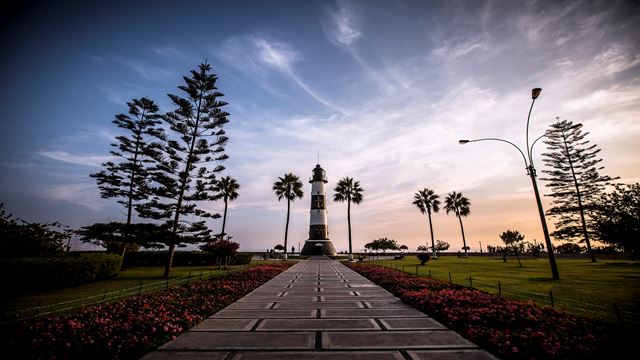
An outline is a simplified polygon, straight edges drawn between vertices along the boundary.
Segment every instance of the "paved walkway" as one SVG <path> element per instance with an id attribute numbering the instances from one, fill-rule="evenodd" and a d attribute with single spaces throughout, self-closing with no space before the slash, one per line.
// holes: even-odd
<path id="1" fill-rule="evenodd" d="M 371 360 L 386 359 L 404 360 L 435 359 L 496 359 L 494 357 L 426 315 L 405 304 L 388 292 L 336 261 L 318 260 L 308 260 L 299 262 L 259 288 L 143 358 L 144 360 L 193 359 L 243 360 L 298 359 Z"/>

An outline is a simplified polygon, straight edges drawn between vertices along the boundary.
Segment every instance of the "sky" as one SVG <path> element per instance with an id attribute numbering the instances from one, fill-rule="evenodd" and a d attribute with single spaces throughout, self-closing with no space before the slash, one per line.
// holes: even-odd
<path id="1" fill-rule="evenodd" d="M 283 242 L 287 203 L 278 201 L 271 189 L 278 176 L 291 171 L 304 181 L 305 197 L 293 203 L 289 232 L 290 246 L 300 247 L 308 235 L 311 184 L 306 183 L 319 157 L 328 179 L 327 198 L 341 177 L 354 177 L 364 189 L 364 201 L 351 210 L 354 251 L 362 251 L 364 244 L 378 237 L 392 238 L 412 249 L 429 241 L 427 217 L 411 204 L 415 192 L 427 186 L 443 197 L 456 190 L 471 200 L 470 215 L 462 219 L 470 250 L 502 243 L 497 235 L 508 229 L 520 230 L 528 241 L 544 241 L 530 180 L 518 151 L 501 142 L 458 144 L 459 139 L 498 137 L 525 147 L 525 128 L 533 87 L 544 89 L 533 107 L 529 132 L 534 140 L 558 118 L 583 123 L 589 139 L 602 149 L 604 172 L 626 183 L 640 182 L 640 3 L 633 1 L 378 1 L 11 1 L 1 4 L 0 107 L 0 200 L 8 211 L 28 221 L 58 221 L 75 228 L 98 222 L 126 220 L 125 210 L 112 199 L 102 199 L 90 174 L 100 170 L 119 131 L 111 122 L 116 114 L 127 112 L 126 101 L 146 96 L 158 103 L 163 113 L 174 110 L 166 94 L 177 93 L 183 76 L 206 60 L 219 77 L 218 84 L 231 115 L 225 130 L 230 137 L 223 176 L 230 175 L 240 183 L 239 199 L 230 203 L 226 230 L 244 251 L 263 251 Z M 348 249 L 346 204 L 329 201 L 328 212 L 330 237 L 339 251 Z M 442 210 L 433 216 L 435 238 L 449 242 L 453 251 L 461 250 L 462 241 L 458 219 Z M 545 145 L 539 142 L 534 149 L 534 162 L 540 173 Z M 222 212 L 223 202 L 203 203 L 203 207 Z M 208 220 L 209 227 L 218 231 L 222 220 Z M 542 194 L 548 193 L 544 180 L 539 182 Z"/>

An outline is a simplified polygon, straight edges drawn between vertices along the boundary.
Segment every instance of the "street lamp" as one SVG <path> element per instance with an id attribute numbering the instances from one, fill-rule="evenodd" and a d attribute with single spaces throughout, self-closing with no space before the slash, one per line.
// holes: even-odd
<path id="1" fill-rule="evenodd" d="M 459 144 L 463 145 L 471 142 L 488 141 L 497 141 L 509 144 L 517 149 L 522 156 L 524 161 L 526 172 L 530 176 L 536 200 L 542 228 L 545 239 L 547 250 L 553 278 L 555 280 L 559 280 L 560 278 L 551 241 L 537 184 L 536 177 L 536 171 L 533 164 L 533 158 L 532 149 L 536 142 L 546 135 L 546 134 L 539 137 L 529 146 L 529 125 L 531 112 L 536 99 L 538 98 L 541 92 L 542 88 L 534 88 L 532 91 L 532 102 L 527 119 L 526 134 L 526 154 L 516 145 L 509 141 L 497 138 L 486 138 L 470 140 L 459 140 Z"/>

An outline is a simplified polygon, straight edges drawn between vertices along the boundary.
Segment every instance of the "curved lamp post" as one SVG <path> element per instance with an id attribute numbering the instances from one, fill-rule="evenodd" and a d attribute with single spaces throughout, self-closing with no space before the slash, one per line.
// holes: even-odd
<path id="1" fill-rule="evenodd" d="M 539 137 L 529 146 L 529 125 L 531 112 L 536 99 L 537 99 L 543 89 L 537 88 L 532 89 L 532 102 L 527 119 L 526 136 L 526 154 L 516 145 L 509 141 L 497 138 L 485 138 L 470 140 L 459 140 L 459 144 L 463 145 L 471 142 L 488 141 L 497 141 L 506 143 L 516 148 L 523 158 L 527 175 L 529 175 L 531 179 L 543 231 L 553 278 L 555 280 L 559 280 L 560 278 L 550 237 L 538 188 L 536 178 L 536 171 L 533 164 L 533 156 L 532 149 L 536 142 L 546 135 L 546 134 Z"/>

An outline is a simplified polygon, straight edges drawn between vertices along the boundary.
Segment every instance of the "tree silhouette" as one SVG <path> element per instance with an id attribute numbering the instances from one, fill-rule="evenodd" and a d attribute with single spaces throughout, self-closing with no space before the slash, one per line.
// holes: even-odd
<path id="1" fill-rule="evenodd" d="M 228 140 L 222 126 L 228 122 L 228 113 L 220 109 L 227 103 L 219 100 L 223 95 L 216 87 L 217 76 L 211 73 L 211 66 L 205 62 L 196 70 L 191 70 L 191 77 L 183 76 L 185 84 L 177 87 L 187 95 L 184 97 L 168 94 L 176 109 L 166 114 L 163 119 L 178 138 L 168 140 L 163 148 L 153 172 L 154 188 L 154 198 L 140 207 L 142 216 L 165 221 L 165 225 L 173 236 L 167 241 L 169 253 L 163 276 L 168 279 L 176 246 L 185 242 L 208 242 L 211 238 L 211 230 L 207 228 L 205 221 L 197 218 L 220 218 L 219 214 L 211 213 L 199 207 L 199 201 L 216 201 L 216 195 L 212 190 L 216 180 L 216 174 L 224 170 L 224 166 L 213 164 L 228 158 L 224 151 L 224 146 Z"/>
<path id="2" fill-rule="evenodd" d="M 160 144 L 149 140 L 156 138 L 164 139 L 164 131 L 157 126 L 161 123 L 158 105 L 148 98 L 133 99 L 127 103 L 129 110 L 128 114 L 118 114 L 112 122 L 119 128 L 126 130 L 128 134 L 115 137 L 117 142 L 110 145 L 118 149 L 110 152 L 113 156 L 122 160 L 115 162 L 107 162 L 102 164 L 104 169 L 96 173 L 91 174 L 90 177 L 95 178 L 102 198 L 118 198 L 117 202 L 125 207 L 127 214 L 125 229 L 129 228 L 132 222 L 132 213 L 135 206 L 140 202 L 148 199 L 150 195 L 149 182 L 149 174 L 147 167 L 157 155 Z M 120 253 L 124 256 L 129 238 L 124 233 Z"/>
<path id="3" fill-rule="evenodd" d="M 302 190 L 303 185 L 298 176 L 294 175 L 291 173 L 286 173 L 283 177 L 279 177 L 277 181 L 273 185 L 272 191 L 273 190 L 279 202 L 283 198 L 287 199 L 287 213 L 284 243 L 284 258 L 287 258 L 288 227 L 290 218 L 290 203 L 297 198 L 302 198 L 304 194 Z"/>
<path id="4" fill-rule="evenodd" d="M 224 210 L 222 229 L 220 234 L 225 236 L 226 215 L 227 217 L 228 203 L 230 201 L 234 201 L 239 195 L 237 191 L 239 190 L 240 186 L 235 179 L 231 178 L 230 176 L 226 176 L 215 182 L 213 189 L 214 192 L 217 193 L 218 197 L 223 199 L 225 205 Z"/>
<path id="5" fill-rule="evenodd" d="M 352 244 L 352 238 L 350 214 L 351 203 L 358 204 L 362 203 L 363 197 L 362 192 L 365 190 L 360 187 L 359 181 L 354 181 L 353 178 L 345 177 L 338 182 L 334 190 L 335 192 L 332 200 L 339 202 L 347 202 L 348 208 L 347 207 L 348 217 L 348 229 L 349 251 L 349 259 L 353 261 Z"/>
<path id="6" fill-rule="evenodd" d="M 595 222 L 595 228 L 601 242 L 613 245 L 617 248 L 624 250 L 625 253 L 631 254 L 632 258 L 636 258 L 640 257 L 640 218 L 640 183 L 626 185 L 616 185 L 615 189 L 611 193 L 603 195 L 599 201 L 596 211 Z"/>
<path id="7" fill-rule="evenodd" d="M 432 222 L 431 213 L 439 213 L 439 208 L 440 202 L 439 197 L 433 190 L 426 188 L 422 189 L 424 190 L 419 190 L 414 196 L 413 204 L 417 207 L 422 214 L 428 214 L 429 225 L 432 245 L 432 258 L 437 258 L 435 247 L 435 243 Z"/>
<path id="8" fill-rule="evenodd" d="M 600 151 L 595 144 L 589 146 L 589 141 L 585 139 L 589 132 L 582 133 L 582 124 L 560 119 L 548 130 L 546 143 L 550 152 L 543 154 L 543 160 L 551 169 L 542 171 L 550 176 L 541 180 L 548 181 L 547 185 L 552 191 L 548 196 L 553 198 L 552 207 L 546 212 L 556 219 L 555 225 L 556 229 L 552 234 L 555 238 L 570 241 L 581 236 L 580 242 L 585 242 L 592 261 L 597 261 L 590 242 L 590 214 L 594 209 L 596 202 L 603 192 L 603 188 L 615 179 L 608 176 L 600 175 L 598 171 L 604 168 L 598 164 L 603 160 L 596 157 Z"/>
<path id="9" fill-rule="evenodd" d="M 523 241 L 525 236 L 521 234 L 516 230 L 508 230 L 499 235 L 499 236 L 504 243 L 505 244 L 504 251 L 503 261 L 506 262 L 506 256 L 509 249 L 515 252 L 520 268 L 522 265 L 519 257 L 519 253 L 524 245 Z"/>
<path id="10" fill-rule="evenodd" d="M 464 256 L 468 257 L 467 252 L 468 248 L 466 244 L 466 240 L 463 226 L 461 218 L 463 216 L 468 216 L 470 212 L 470 204 L 469 199 L 465 197 L 460 193 L 454 191 L 448 194 L 445 200 L 445 210 L 448 215 L 451 211 L 458 217 L 462 233 L 463 243 Z"/>

